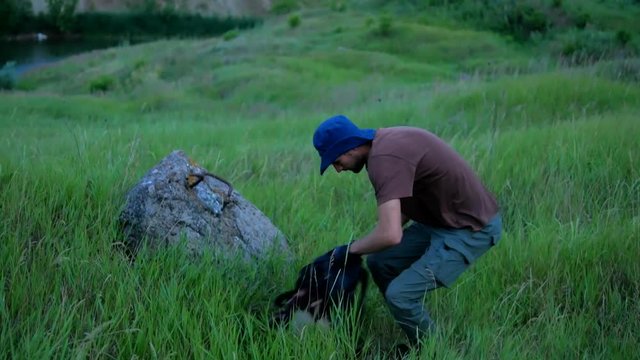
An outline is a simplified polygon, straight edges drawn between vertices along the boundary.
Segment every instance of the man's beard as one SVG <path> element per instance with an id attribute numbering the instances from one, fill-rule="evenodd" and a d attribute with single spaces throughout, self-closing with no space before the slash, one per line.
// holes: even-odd
<path id="1" fill-rule="evenodd" d="M 358 159 L 354 166 L 352 170 L 352 172 L 357 174 L 358 173 L 362 170 L 365 165 L 366 165 L 367 161 L 366 157 L 361 157 L 363 158 Z"/>

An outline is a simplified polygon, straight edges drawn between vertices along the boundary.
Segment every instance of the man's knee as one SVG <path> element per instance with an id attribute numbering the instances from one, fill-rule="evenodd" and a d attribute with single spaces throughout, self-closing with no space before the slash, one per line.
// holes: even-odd
<path id="1" fill-rule="evenodd" d="M 375 283 L 378 287 L 382 294 L 384 295 L 388 284 L 392 280 L 388 274 L 386 274 L 384 261 L 381 257 L 376 254 L 372 254 L 367 256 L 366 260 L 369 271 Z"/>
<path id="2" fill-rule="evenodd" d="M 400 284 L 396 282 L 392 282 L 387 288 L 384 294 L 385 299 L 389 306 L 395 309 L 402 311 L 406 311 L 416 306 L 417 300 L 412 298 L 406 288 Z"/>

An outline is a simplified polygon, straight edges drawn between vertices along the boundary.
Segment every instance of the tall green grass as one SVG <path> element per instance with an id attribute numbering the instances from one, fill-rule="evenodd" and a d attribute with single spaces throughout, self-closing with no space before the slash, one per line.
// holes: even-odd
<path id="1" fill-rule="evenodd" d="M 415 48 L 369 35 L 362 13 L 304 12 L 297 34 L 289 33 L 285 18 L 268 19 L 263 28 L 241 33 L 235 40 L 166 41 L 113 49 L 73 58 L 22 79 L 29 90 L 0 94 L 0 256 L 2 263 L 0 294 L 0 347 L 4 358 L 113 358 L 328 359 L 357 358 L 355 349 L 362 345 L 365 359 L 386 359 L 393 344 L 405 341 L 376 289 L 369 289 L 363 320 L 354 334 L 341 325 L 330 331 L 311 326 L 301 331 L 268 328 L 267 322 L 273 295 L 290 287 L 300 266 L 327 249 L 367 233 L 375 223 L 375 200 L 365 175 L 326 174 L 320 178 L 318 158 L 310 143 L 314 127 L 327 116 L 343 112 L 363 127 L 414 125 L 432 130 L 451 143 L 471 164 L 500 202 L 506 228 L 501 242 L 461 277 L 454 287 L 428 293 L 425 301 L 440 329 L 412 358 L 570 358 L 629 359 L 637 356 L 640 322 L 640 249 L 639 84 L 628 76 L 610 76 L 599 67 L 566 66 L 559 62 L 525 72 L 466 73 L 470 63 L 486 55 L 450 56 L 466 52 L 448 42 L 447 47 Z M 275 254 L 254 264 L 209 254 L 193 260 L 177 247 L 158 252 L 143 250 L 133 263 L 121 249 L 117 219 L 127 191 L 152 166 L 174 149 L 181 149 L 210 171 L 228 179 L 288 236 L 293 260 Z M 401 37 L 462 36 L 461 45 L 489 36 L 491 45 L 484 50 L 518 66 L 531 52 L 485 33 L 415 25 L 413 17 L 396 18 Z M 97 76 L 112 76 L 117 86 L 107 92 L 91 93 L 89 85 Z M 343 27 L 344 37 L 332 36 L 335 26 Z M 349 314 L 337 321 L 343 325 L 354 320 Z M 366 36 L 372 44 L 353 41 Z"/>

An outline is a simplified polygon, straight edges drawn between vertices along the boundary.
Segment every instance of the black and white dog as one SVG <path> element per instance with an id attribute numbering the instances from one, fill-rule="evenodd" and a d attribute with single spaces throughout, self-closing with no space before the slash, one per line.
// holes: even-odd
<path id="1" fill-rule="evenodd" d="M 282 325 L 291 322 L 311 322 L 329 324 L 334 310 L 348 310 L 352 308 L 356 300 L 358 286 L 360 286 L 360 293 L 356 311 L 361 312 L 368 283 L 368 272 L 363 268 L 360 257 L 350 259 L 345 263 L 339 264 L 334 260 L 333 251 L 329 251 L 301 269 L 293 289 L 277 296 L 273 302 L 278 309 L 271 319 L 272 325 Z"/>

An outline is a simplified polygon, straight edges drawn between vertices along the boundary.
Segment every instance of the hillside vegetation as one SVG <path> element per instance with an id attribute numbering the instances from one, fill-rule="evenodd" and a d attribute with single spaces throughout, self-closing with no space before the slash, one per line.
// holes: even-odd
<path id="1" fill-rule="evenodd" d="M 353 334 L 341 326 L 354 320 L 352 315 L 340 319 L 334 332 L 311 326 L 300 333 L 287 329 L 268 329 L 267 320 L 274 295 L 292 286 L 297 268 L 330 248 L 366 234 L 376 223 L 375 199 L 366 175 L 319 173 L 319 160 L 311 142 L 314 129 L 323 119 L 341 112 L 363 127 L 410 125 L 431 130 L 452 144 L 469 162 L 500 202 L 505 227 L 502 241 L 461 277 L 454 286 L 427 294 L 425 301 L 439 327 L 438 334 L 426 341 L 421 352 L 408 355 L 416 359 L 563 359 L 568 358 L 635 359 L 640 342 L 640 60 L 638 53 L 640 4 L 633 1 L 525 1 L 525 8 L 510 8 L 511 2 L 433 1 L 273 2 L 280 15 L 266 17 L 261 26 L 214 38 L 165 40 L 86 53 L 27 74 L 13 91 L 0 92 L 0 230 L 2 267 L 0 293 L 0 353 L 3 358 L 387 359 L 394 344 L 405 342 L 376 289 L 368 290 L 364 321 Z M 295 257 L 292 265 L 276 254 L 263 263 L 223 262 L 211 255 L 191 260 L 179 248 L 157 253 L 142 251 L 132 263 L 121 250 L 117 220 L 126 193 L 149 168 L 174 149 L 182 149 L 205 168 L 229 180 L 286 234 Z"/>

